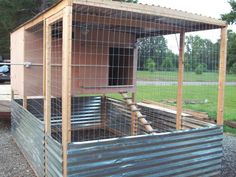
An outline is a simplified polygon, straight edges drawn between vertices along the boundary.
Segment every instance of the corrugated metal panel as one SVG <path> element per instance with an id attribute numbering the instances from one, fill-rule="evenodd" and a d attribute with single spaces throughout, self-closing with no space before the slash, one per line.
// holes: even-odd
<path id="1" fill-rule="evenodd" d="M 220 173 L 222 150 L 222 128 L 216 126 L 209 128 L 205 128 L 190 130 L 168 133 L 162 133 L 155 135 L 145 135 L 134 137 L 119 138 L 88 142 L 74 143 L 69 144 L 68 155 L 68 173 L 70 177 L 77 176 L 156 176 L 204 176 L 219 175 Z"/>
<path id="2" fill-rule="evenodd" d="M 44 124 L 30 113 L 17 103 L 14 101 L 12 101 L 12 130 L 12 134 L 17 144 L 31 165 L 32 166 L 39 177 L 43 177 L 44 175 Z"/>
<path id="3" fill-rule="evenodd" d="M 131 124 L 131 112 L 128 107 L 124 102 L 108 98 L 106 103 L 107 113 L 107 125 L 108 127 L 120 132 L 122 132 L 123 135 L 130 135 L 131 133 Z"/>
<path id="4" fill-rule="evenodd" d="M 49 164 L 48 162 L 46 166 L 47 168 L 47 172 L 48 176 L 52 176 L 53 177 L 57 176 L 58 177 L 62 177 L 62 148 L 61 144 L 55 141 L 52 137 L 48 136 L 46 136 L 46 144 L 47 142 L 46 149 L 47 147 L 46 155 L 46 159 L 47 157 Z"/>

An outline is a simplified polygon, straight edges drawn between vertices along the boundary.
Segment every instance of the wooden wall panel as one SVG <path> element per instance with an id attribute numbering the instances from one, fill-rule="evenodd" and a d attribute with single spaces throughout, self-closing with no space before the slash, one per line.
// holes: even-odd
<path id="1" fill-rule="evenodd" d="M 11 34 L 11 63 L 14 64 L 23 64 L 24 60 L 24 28 L 21 28 Z M 22 65 L 12 65 L 11 68 L 11 85 L 13 90 L 17 97 L 23 98 L 24 92 L 24 74 L 23 76 L 24 66 Z"/>

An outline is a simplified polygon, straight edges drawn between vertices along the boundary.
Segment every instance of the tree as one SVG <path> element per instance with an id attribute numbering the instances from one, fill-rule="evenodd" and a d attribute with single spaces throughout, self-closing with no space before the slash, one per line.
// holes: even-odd
<path id="1" fill-rule="evenodd" d="M 152 58 L 156 65 L 157 66 L 161 66 L 162 62 L 166 57 L 166 54 L 168 50 L 167 44 L 167 40 L 162 36 L 158 36 L 156 37 L 148 37 L 140 39 L 138 41 L 139 56 L 138 61 L 138 69 L 142 70 L 145 69 L 145 65 L 146 61 L 150 58 Z M 157 67 L 156 69 L 158 69 Z"/>
<path id="2" fill-rule="evenodd" d="M 222 19 L 226 21 L 230 24 L 235 24 L 236 22 L 236 1 L 234 0 L 229 0 L 229 4 L 230 4 L 232 9 L 229 13 L 223 14 L 221 16 Z"/>
<path id="3" fill-rule="evenodd" d="M 56 0 L 9 0 L 0 0 L 0 51 L 0 55 L 2 55 L 6 58 L 9 58 L 10 38 L 10 32 L 19 25 L 31 18 L 33 16 L 34 16 L 42 10 L 52 4 Z"/>
<path id="4" fill-rule="evenodd" d="M 236 63 L 236 33 L 231 30 L 228 30 L 228 41 L 227 56 L 227 70 L 228 72 L 232 69 L 230 68 L 233 67 L 233 64 Z"/>
<path id="5" fill-rule="evenodd" d="M 166 57 L 163 61 L 161 65 L 161 69 L 165 71 L 173 71 L 177 69 L 178 59 L 178 55 L 174 54 L 171 50 L 168 49 L 166 53 Z"/>
<path id="6" fill-rule="evenodd" d="M 230 69 L 230 71 L 232 74 L 236 74 L 236 63 L 234 63 Z"/>
<path id="7" fill-rule="evenodd" d="M 218 66 L 219 50 L 219 44 L 218 42 L 214 43 L 208 39 L 203 39 L 199 36 L 198 35 L 194 36 L 191 35 L 186 37 L 186 45 L 185 60 L 185 64 L 189 66 L 187 66 L 188 71 L 195 71 L 199 64 L 202 64 L 203 66 L 204 71 L 213 71 L 217 70 Z"/>
<path id="8" fill-rule="evenodd" d="M 145 67 L 148 71 L 153 72 L 155 71 L 156 65 L 156 64 L 152 58 L 150 58 L 146 61 L 145 66 Z"/>

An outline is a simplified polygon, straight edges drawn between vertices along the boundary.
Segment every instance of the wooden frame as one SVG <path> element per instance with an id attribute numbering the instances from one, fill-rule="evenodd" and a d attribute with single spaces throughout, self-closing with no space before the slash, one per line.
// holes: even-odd
<path id="1" fill-rule="evenodd" d="M 63 176 L 66 177 L 67 175 L 67 153 L 68 145 L 71 141 L 71 72 L 72 52 L 72 10 L 73 12 L 72 6 L 67 6 L 63 11 L 63 29 L 62 60 L 62 137 L 63 157 Z"/>
<path id="2" fill-rule="evenodd" d="M 179 51 L 178 71 L 178 83 L 177 100 L 177 106 L 176 123 L 176 129 L 179 130 L 181 129 L 181 123 L 182 113 L 183 95 L 183 86 L 184 68 L 184 49 L 185 33 L 183 30 L 180 34 Z"/>
<path id="3" fill-rule="evenodd" d="M 223 125 L 224 107 L 224 96 L 225 88 L 224 83 L 225 85 L 226 68 L 227 48 L 227 26 L 223 28 L 221 28 L 221 33 L 220 50 L 219 68 L 219 76 L 218 93 L 218 100 L 217 117 L 217 124 L 219 125 Z"/>
<path id="4" fill-rule="evenodd" d="M 43 44 L 44 42 L 43 50 L 44 54 L 43 55 L 44 59 L 43 60 L 43 86 L 44 106 L 44 115 L 45 129 L 45 133 L 50 136 L 51 134 L 51 49 L 52 37 L 51 35 L 52 27 L 51 25 L 56 21 L 63 17 L 63 13 L 61 12 L 49 18 L 44 21 L 44 32 L 43 37 L 44 35 L 44 39 Z M 45 157 L 45 166 L 47 166 L 49 162 L 48 161 L 47 154 Z M 45 147 L 47 146 L 47 142 L 45 142 Z M 46 150 L 45 154 L 49 153 Z M 46 174 L 49 172 L 45 171 Z"/>

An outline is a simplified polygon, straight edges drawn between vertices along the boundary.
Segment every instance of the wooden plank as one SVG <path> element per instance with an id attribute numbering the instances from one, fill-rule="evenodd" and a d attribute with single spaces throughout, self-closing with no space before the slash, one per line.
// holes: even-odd
<path id="1" fill-rule="evenodd" d="M 223 125 L 223 121 L 224 107 L 224 101 L 225 83 L 226 69 L 227 47 L 227 27 L 225 27 L 221 29 L 221 33 L 220 50 L 219 73 L 219 77 L 218 94 L 218 100 L 217 117 L 217 124 L 219 125 Z"/>
<path id="2" fill-rule="evenodd" d="M 224 124 L 232 128 L 236 128 L 236 122 L 234 121 L 227 121 L 223 122 L 226 123 Z"/>
<path id="3" fill-rule="evenodd" d="M 203 112 L 201 112 L 193 110 L 187 109 L 183 109 L 183 113 L 189 114 L 195 118 L 196 118 L 204 120 L 208 120 L 209 118 L 207 113 Z M 169 109 L 176 111 L 178 109 L 174 106 L 173 106 L 157 102 L 149 100 L 144 100 L 141 102 L 148 104 L 150 104 L 157 105 L 157 106 Z"/>
<path id="4" fill-rule="evenodd" d="M 86 5 L 97 7 L 100 7 L 110 9 L 118 10 L 127 11 L 135 13 L 145 14 L 149 15 L 165 17 L 176 19 L 185 20 L 200 23 L 212 24 L 213 25 L 222 26 L 220 27 L 226 26 L 226 22 L 216 19 L 204 16 L 194 14 L 172 9 L 160 7 L 161 6 L 153 6 L 141 4 L 127 3 L 123 3 L 112 1 L 91 0 L 85 0 L 87 1 L 81 0 L 73 0 L 73 3 L 77 4 Z"/>
<path id="5" fill-rule="evenodd" d="M 71 126 L 71 74 L 72 46 L 72 6 L 68 6 L 64 9 L 63 14 L 63 37 L 62 58 L 62 108 L 62 137 L 63 157 L 63 176 L 66 177 L 67 175 L 67 151 L 68 145 L 71 141 L 71 130 L 70 132 Z"/>
<path id="6" fill-rule="evenodd" d="M 181 32 L 180 35 L 179 53 L 178 68 L 178 84 L 177 101 L 177 106 L 176 123 L 176 129 L 179 130 L 181 129 L 181 122 L 183 107 L 182 109 L 183 99 L 183 86 L 184 68 L 184 49 L 185 33 L 183 32 Z"/>

